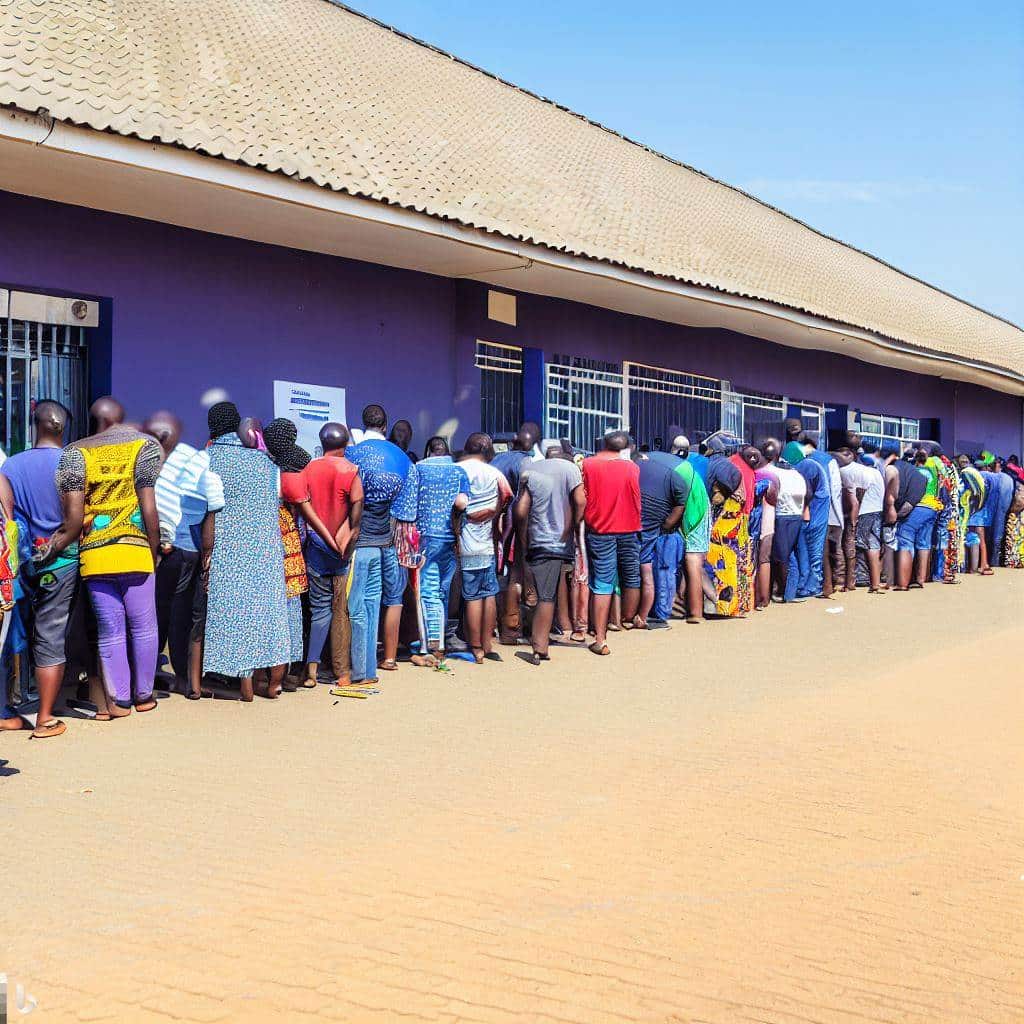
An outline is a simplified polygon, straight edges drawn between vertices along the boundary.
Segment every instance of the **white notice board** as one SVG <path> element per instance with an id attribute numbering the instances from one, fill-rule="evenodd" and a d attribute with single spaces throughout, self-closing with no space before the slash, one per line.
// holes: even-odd
<path id="1" fill-rule="evenodd" d="M 298 428 L 297 443 L 314 457 L 320 457 L 323 453 L 319 441 L 319 431 L 326 422 L 345 423 L 345 388 L 274 380 L 274 418 L 283 417 L 292 420 Z"/>

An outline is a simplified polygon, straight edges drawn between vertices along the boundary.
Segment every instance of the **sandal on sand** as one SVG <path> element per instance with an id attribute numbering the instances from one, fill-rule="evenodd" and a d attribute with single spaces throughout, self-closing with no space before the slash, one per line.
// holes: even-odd
<path id="1" fill-rule="evenodd" d="M 371 692 L 377 692 L 359 688 L 347 687 L 333 687 L 328 691 L 332 696 L 345 697 L 357 699 L 367 699 Z"/>
<path id="2" fill-rule="evenodd" d="M 302 686 L 305 688 L 315 689 L 318 684 L 316 679 L 307 677 L 302 681 Z"/>
<path id="3" fill-rule="evenodd" d="M 994 576 L 994 570 L 990 567 L 983 570 L 979 570 L 977 574 L 984 576 Z"/>
<path id="4" fill-rule="evenodd" d="M 611 653 L 606 643 L 600 643 L 594 642 L 587 646 L 589 650 L 596 655 L 601 656 L 607 656 Z"/>
<path id="5" fill-rule="evenodd" d="M 154 698 L 149 700 L 135 705 L 135 711 L 141 713 L 152 711 L 157 708 L 157 702 Z"/>
<path id="6" fill-rule="evenodd" d="M 702 619 L 698 617 L 692 616 L 688 616 L 685 620 L 687 624 L 702 624 Z M 759 610 L 764 610 L 763 608 Z"/>
<path id="7" fill-rule="evenodd" d="M 31 735 L 30 739 L 43 738 L 47 738 L 59 736 L 66 732 L 66 727 L 65 723 L 55 718 L 43 723 L 37 723 L 37 724 Z"/>
<path id="8" fill-rule="evenodd" d="M 582 630 L 573 630 L 570 634 L 569 639 L 572 643 L 583 644 L 586 642 L 586 633 Z"/>
<path id="9" fill-rule="evenodd" d="M 386 671 L 398 671 L 398 662 L 394 659 L 386 659 L 378 664 L 378 669 Z"/>

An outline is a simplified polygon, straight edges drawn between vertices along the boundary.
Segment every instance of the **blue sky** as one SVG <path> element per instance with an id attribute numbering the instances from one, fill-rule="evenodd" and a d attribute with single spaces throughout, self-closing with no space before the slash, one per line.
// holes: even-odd
<path id="1" fill-rule="evenodd" d="M 577 0 L 485 4 L 456 0 L 350 0 L 352 6 L 734 185 L 738 185 L 816 227 L 987 309 L 1024 325 L 1024 4 L 1018 2 L 904 2 L 829 5 L 820 3 L 584 3 Z"/>

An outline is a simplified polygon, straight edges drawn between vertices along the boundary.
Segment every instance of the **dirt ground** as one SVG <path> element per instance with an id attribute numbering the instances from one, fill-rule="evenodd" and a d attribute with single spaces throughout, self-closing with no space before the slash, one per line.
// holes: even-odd
<path id="1" fill-rule="evenodd" d="M 38 1001 L 31 1020 L 229 1021 L 740 1022 L 1014 1022 L 1024 1021 L 1024 668 L 1024 573 L 1003 572 L 956 587 L 772 608 L 747 620 L 612 637 L 613 657 L 557 648 L 549 664 L 463 665 L 450 677 L 405 667 L 367 701 L 335 700 L 324 688 L 253 705 L 168 698 L 156 713 L 107 724 L 77 721 L 61 739 L 29 742 L 26 734 L 0 734 L 0 834 L 7 875 L 0 926 L 0 968 Z"/>

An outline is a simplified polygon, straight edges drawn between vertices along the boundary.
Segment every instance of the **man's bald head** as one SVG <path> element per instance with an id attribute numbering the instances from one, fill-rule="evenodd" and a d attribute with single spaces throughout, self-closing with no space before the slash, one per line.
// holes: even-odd
<path id="1" fill-rule="evenodd" d="M 180 419 L 172 412 L 165 410 L 159 410 L 151 415 L 143 425 L 143 431 L 156 439 L 166 455 L 170 455 L 179 442 L 183 429 Z"/>
<path id="2" fill-rule="evenodd" d="M 89 411 L 91 422 L 94 426 L 94 432 L 100 432 L 124 421 L 125 411 L 121 403 L 111 396 L 105 396 L 96 400 L 92 405 Z"/>
<path id="3" fill-rule="evenodd" d="M 329 422 L 322 427 L 319 433 L 320 444 L 324 452 L 344 450 L 350 442 L 350 432 L 346 425 L 335 422 Z"/>
<path id="4" fill-rule="evenodd" d="M 626 450 L 630 444 L 630 438 L 627 432 L 620 430 L 614 430 L 607 433 L 604 438 L 604 445 L 605 449 L 610 451 L 619 452 Z"/>
<path id="5" fill-rule="evenodd" d="M 674 436 L 671 443 L 671 452 L 674 454 L 684 458 L 688 455 L 691 447 L 689 438 L 684 434 L 681 433 Z"/>

